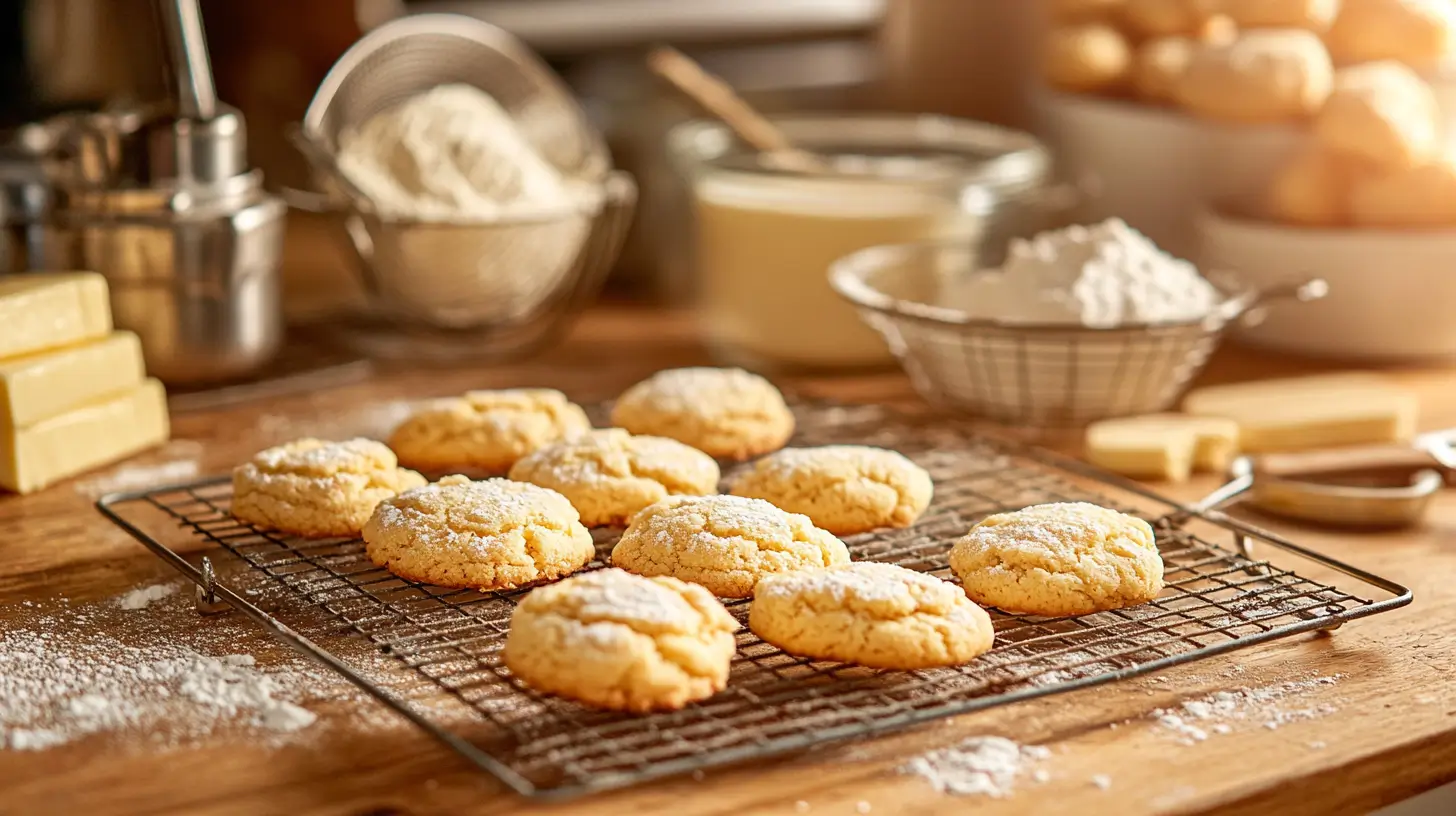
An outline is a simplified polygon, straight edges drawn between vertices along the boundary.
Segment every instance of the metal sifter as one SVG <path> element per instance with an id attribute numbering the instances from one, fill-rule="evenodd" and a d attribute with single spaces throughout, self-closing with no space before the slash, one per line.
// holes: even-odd
<path id="1" fill-rule="evenodd" d="M 282 326 L 278 276 L 286 206 L 263 190 L 261 173 L 248 167 L 245 123 L 239 111 L 217 102 L 197 0 L 158 0 L 174 85 L 174 98 L 166 103 L 72 116 L 57 123 L 57 221 L 70 238 L 73 266 L 98 271 L 109 279 L 115 323 L 140 335 L 149 370 L 169 383 L 190 385 L 233 379 L 256 372 L 274 356 L 281 344 Z"/>
<path id="2" fill-rule="evenodd" d="M 359 40 L 338 60 L 319 88 L 293 138 L 314 171 L 322 197 L 293 199 L 296 206 L 337 216 L 371 296 L 371 310 L 350 333 L 350 339 L 372 354 L 421 360 L 515 356 L 549 342 L 596 293 L 620 250 L 636 201 L 636 188 L 629 175 L 613 171 L 606 145 L 568 89 L 530 49 L 507 32 L 473 18 L 447 14 L 419 14 L 388 21 Z M 440 221 L 385 216 L 339 169 L 334 156 L 341 132 L 434 87 L 452 84 L 466 84 L 487 92 L 507 112 L 528 142 L 580 194 L 558 207 L 505 213 L 497 217 Z"/>

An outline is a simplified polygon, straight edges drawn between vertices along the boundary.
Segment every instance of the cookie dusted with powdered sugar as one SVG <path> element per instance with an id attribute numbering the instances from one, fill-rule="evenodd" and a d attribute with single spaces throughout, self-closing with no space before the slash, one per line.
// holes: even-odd
<path id="1" fill-rule="evenodd" d="M 363 439 L 334 442 L 305 438 L 259 452 L 248 462 L 234 469 L 231 514 L 244 522 L 310 537 L 357 536 L 380 501 L 427 482 L 421 474 L 399 467 L 394 452 L 378 441 Z"/>
<path id="2" fill-rule="evenodd" d="M 388 443 L 406 465 L 435 473 L 466 471 L 502 475 L 522 457 L 549 445 L 587 432 L 592 427 L 584 410 L 558 391 L 547 389 L 510 389 L 490 391 L 471 391 L 459 397 L 437 400 L 413 414 L 392 432 Z"/>
<path id="3" fill-rule="evenodd" d="M 860 562 L 830 569 L 767 576 L 757 584 L 749 621 L 750 630 L 766 641 L 798 656 L 851 663 L 874 668 L 907 670 L 960 665 L 990 650 L 995 635 L 989 615 L 954 585 L 935 577 L 886 563 Z"/>
<path id="4" fill-rule="evenodd" d="M 719 597 L 738 598 L 751 597 L 759 580 L 772 574 L 842 565 L 851 561 L 845 544 L 829 532 L 818 528 L 804 515 L 788 513 L 764 501 L 736 496 L 710 496 L 706 497 L 671 497 L 637 513 L 612 552 L 612 565 L 646 576 L 669 576 L 700 584 Z"/>
<path id="5" fill-rule="evenodd" d="M 666 369 L 631 387 L 618 398 L 611 415 L 612 424 L 636 434 L 666 437 L 680 441 L 719 459 L 741 461 L 781 448 L 793 434 L 796 422 L 781 393 L 768 380 L 739 368 L 701 368 Z"/>
<path id="6" fill-rule="evenodd" d="M 1151 526 L 1143 519 L 1088 503 L 1056 503 L 990 516 L 971 529 L 950 551 L 950 565 L 970 598 L 978 603 L 1014 612 L 1059 617 L 1128 607 L 1154 600 L 1162 589 L 1164 567 Z"/>
<path id="7" fill-rule="evenodd" d="M 442 586 L 486 590 L 503 590 L 561 577 L 582 569 L 595 555 L 593 540 L 569 501 L 559 493 L 531 484 L 500 479 L 473 481 L 457 474 L 381 502 L 362 530 L 370 561 L 405 579 Z"/>
<path id="8" fill-rule="evenodd" d="M 815 525 L 838 535 L 849 535 L 881 528 L 910 526 L 925 510 L 933 496 L 933 482 L 926 471 L 898 452 L 867 446 L 842 445 L 813 448 L 793 448 L 781 450 L 758 461 L 732 484 L 729 492 L 735 495 L 766 500 L 783 510 L 808 516 Z"/>
<path id="9" fill-rule="evenodd" d="M 594 571 L 531 591 L 514 611 L 504 650 L 504 663 L 516 677 L 532 688 L 602 708 L 640 713 L 679 709 L 689 703 L 709 697 L 726 687 L 738 623 L 703 587 L 666 577 L 644 578 L 614 568 Z"/>
<path id="10" fill-rule="evenodd" d="M 540 450 L 515 463 L 509 477 L 558 491 L 570 500 L 587 526 L 624 526 L 635 513 L 670 496 L 716 494 L 720 473 L 718 465 L 709 455 L 670 438 L 635 436 L 620 428 L 600 430 Z"/>

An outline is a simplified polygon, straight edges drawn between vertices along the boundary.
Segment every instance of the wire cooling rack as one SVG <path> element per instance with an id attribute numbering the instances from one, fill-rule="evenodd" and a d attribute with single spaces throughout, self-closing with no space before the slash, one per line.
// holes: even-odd
<path id="1" fill-rule="evenodd" d="M 1179 506 L 1127 482 L 1051 454 L 980 436 L 958 421 L 874 407 L 800 406 L 796 445 L 863 443 L 898 449 L 929 470 L 936 484 L 935 500 L 912 528 L 846 538 L 855 559 L 884 561 L 947 577 L 949 544 L 977 520 L 995 512 L 1053 501 L 1089 501 L 1140 515 L 1153 523 L 1165 564 L 1167 588 L 1156 601 L 1135 608 L 1058 620 L 993 612 L 997 644 L 989 654 L 958 668 L 903 672 L 879 671 L 794 657 L 741 630 L 727 690 L 677 712 L 640 716 L 602 712 L 534 692 L 513 679 L 500 657 L 512 610 L 527 590 L 488 593 L 440 588 L 402 580 L 370 564 L 358 539 L 303 540 L 237 522 L 228 513 L 231 490 L 226 478 L 105 497 L 97 503 L 102 512 L 200 586 L 199 596 L 231 604 L 301 651 L 333 668 L 522 795 L 563 798 L 713 766 L 775 755 L 822 743 L 900 730 L 925 721 L 1115 680 L 1397 608 L 1412 600 L 1405 587 L 1297 546 L 1213 510 Z M 270 613 L 258 607 L 239 588 L 249 579 L 266 579 L 296 602 Z M 361 654 L 378 661 L 378 653 L 390 654 L 399 679 L 369 679 Z M 597 530 L 599 568 L 617 535 Z M 439 701 L 463 711 L 463 719 L 439 716 Z M 749 600 L 728 604 L 740 621 L 746 620 Z"/>

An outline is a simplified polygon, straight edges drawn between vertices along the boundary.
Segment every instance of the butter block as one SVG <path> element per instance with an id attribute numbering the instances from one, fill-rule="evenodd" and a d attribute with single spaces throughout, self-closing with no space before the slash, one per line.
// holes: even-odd
<path id="1" fill-rule="evenodd" d="M 118 331 L 102 339 L 54 350 L 0 360 L 0 432 L 28 426 L 64 413 L 70 410 L 135 388 L 145 380 L 145 372 L 140 341 L 134 333 Z"/>
<path id="2" fill-rule="evenodd" d="M 1363 444 L 1405 442 L 1415 435 L 1419 411 L 1418 397 L 1377 375 L 1360 373 L 1343 373 L 1205 387 L 1188 393 L 1182 408 L 1190 414 L 1225 417 L 1239 423 L 1241 450 L 1252 453 L 1305 450 Z"/>
<path id="3" fill-rule="evenodd" d="M 103 337 L 112 330 L 112 322 L 107 285 L 104 276 L 90 272 L 56 272 L 52 273 L 23 273 L 0 276 L 0 359 L 54 348 Z"/>
<path id="4" fill-rule="evenodd" d="M 1088 462 L 1116 473 L 1139 479 L 1184 482 L 1195 470 L 1221 472 L 1227 469 L 1238 448 L 1240 427 L 1232 420 L 1221 417 L 1165 413 L 1105 420 L 1090 424 L 1086 430 L 1084 455 Z"/>
<path id="5" fill-rule="evenodd" d="M 25 428 L 12 429 L 0 435 L 0 487 L 19 493 L 30 493 L 90 469 L 113 462 L 166 441 L 170 433 L 165 391 L 159 380 L 149 379 L 136 388 L 106 400 L 81 407 Z"/>

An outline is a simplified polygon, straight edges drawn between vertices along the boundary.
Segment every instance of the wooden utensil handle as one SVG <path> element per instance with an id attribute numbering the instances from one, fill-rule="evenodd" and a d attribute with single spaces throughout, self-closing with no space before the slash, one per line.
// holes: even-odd
<path id="1" fill-rule="evenodd" d="M 793 146 L 781 131 L 740 98 L 725 82 L 703 70 L 697 63 L 674 48 L 658 47 L 648 55 L 648 64 L 654 72 L 671 83 L 727 124 L 752 147 L 764 153 L 791 150 Z"/>
<path id="2" fill-rule="evenodd" d="M 1428 469 L 1443 470 L 1431 454 L 1413 447 L 1394 445 L 1381 445 L 1286 453 L 1271 453 L 1251 457 L 1255 473 L 1285 479 L 1302 479 L 1337 474 L 1377 474 L 1388 475 L 1409 474 Z M 1446 468 L 1448 481 L 1453 474 Z"/>

